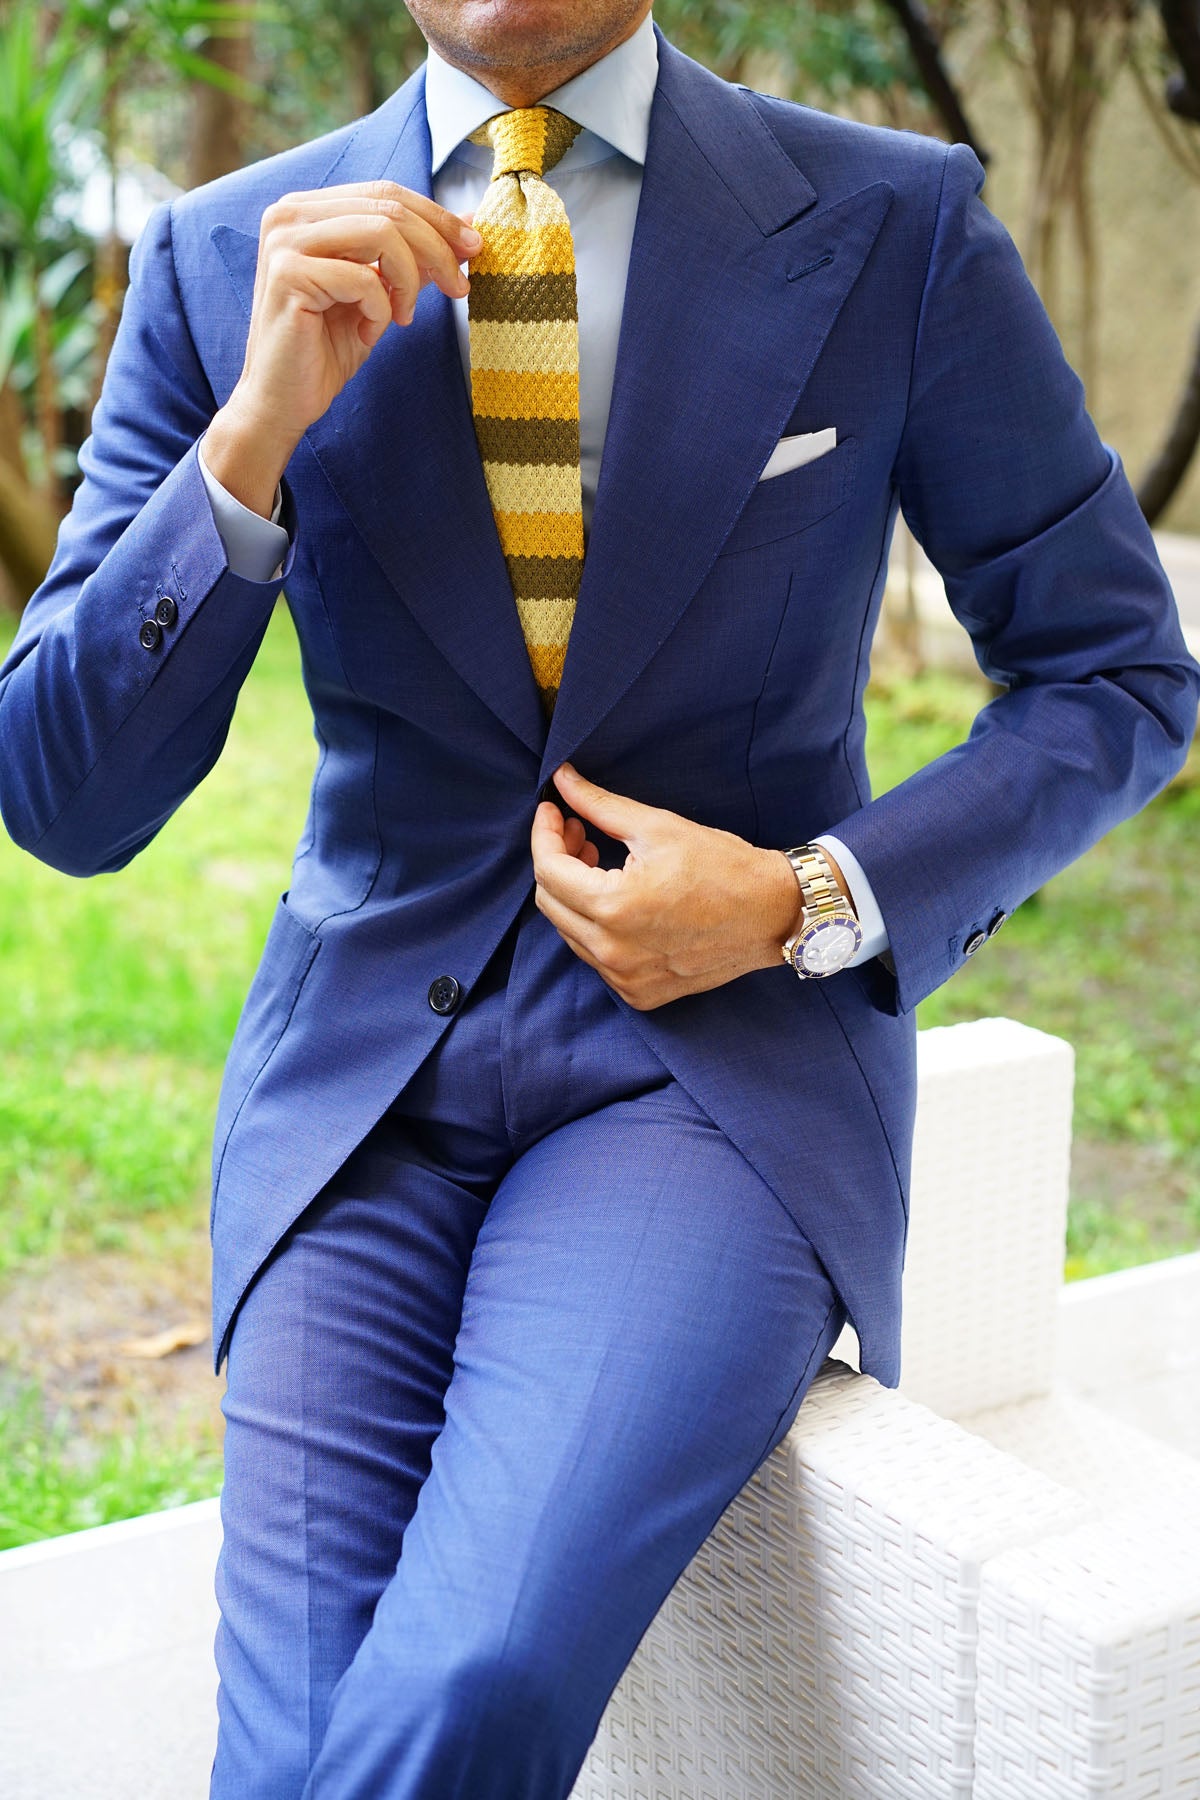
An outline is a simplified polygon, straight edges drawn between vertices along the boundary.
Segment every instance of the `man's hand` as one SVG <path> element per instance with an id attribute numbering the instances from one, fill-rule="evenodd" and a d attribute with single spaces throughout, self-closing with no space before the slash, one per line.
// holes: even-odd
<path id="1" fill-rule="evenodd" d="M 269 518 L 277 482 L 299 440 L 364 363 L 390 323 L 411 324 L 419 291 L 430 279 L 449 297 L 463 297 L 470 285 L 459 264 L 478 251 L 482 240 L 467 222 L 426 197 L 387 180 L 288 194 L 268 207 L 262 218 L 253 304 L 244 367 L 229 401 L 216 415 L 205 436 L 204 455 L 211 472 L 235 498 Z"/>
<path id="2" fill-rule="evenodd" d="M 620 997 L 637 1010 L 649 1010 L 682 996 L 719 986 L 751 970 L 781 964 L 781 946 L 799 918 L 800 898 L 795 874 L 782 851 L 758 848 L 730 833 L 699 825 L 678 815 L 604 790 L 563 764 L 554 777 L 561 795 L 580 817 L 567 819 L 552 801 L 539 804 L 531 838 L 538 907 L 580 958 L 595 968 Z M 622 869 L 602 870 L 581 818 L 629 846 Z"/>

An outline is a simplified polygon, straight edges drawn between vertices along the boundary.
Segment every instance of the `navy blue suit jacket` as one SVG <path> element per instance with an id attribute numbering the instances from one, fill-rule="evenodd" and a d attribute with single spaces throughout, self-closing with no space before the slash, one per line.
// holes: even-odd
<path id="1" fill-rule="evenodd" d="M 819 983 L 771 969 L 631 1018 L 664 1062 L 764 1176 L 817 1247 L 851 1312 L 866 1370 L 895 1385 L 914 1086 L 914 1006 L 962 963 L 966 943 L 1158 790 L 1181 762 L 1195 724 L 1197 679 L 1152 542 L 1116 456 L 1103 445 L 1010 239 L 977 197 L 983 171 L 968 149 L 857 125 L 721 82 L 657 35 L 660 61 L 604 456 L 571 644 L 552 728 L 544 727 L 483 478 L 448 300 L 426 287 L 410 328 L 391 330 L 290 461 L 283 517 L 295 540 L 283 573 L 320 746 L 309 817 L 228 1057 L 213 1145 L 214 1339 L 218 1371 L 236 1304 L 268 1251 L 396 1095 L 447 1026 L 426 1001 L 432 979 L 451 973 L 468 989 L 531 890 L 529 828 L 542 783 L 564 757 L 605 786 L 770 846 L 834 830 L 865 866 L 888 924 L 895 974 L 878 961 Z M 382 177 L 430 193 L 430 149 L 420 70 L 371 117 L 196 191 L 157 212 L 143 234 L 73 510 L 0 676 L 0 805 L 15 840 L 75 876 L 123 867 L 215 764 L 278 591 L 230 574 L 197 468 L 196 441 L 242 369 L 262 210 L 283 192 Z M 938 567 L 986 672 L 1004 686 L 963 744 L 881 799 L 869 796 L 861 702 L 897 504 Z M 832 454 L 757 485 L 779 436 L 834 426 Z M 143 648 L 139 630 L 167 594 L 179 611 L 157 648 Z"/>

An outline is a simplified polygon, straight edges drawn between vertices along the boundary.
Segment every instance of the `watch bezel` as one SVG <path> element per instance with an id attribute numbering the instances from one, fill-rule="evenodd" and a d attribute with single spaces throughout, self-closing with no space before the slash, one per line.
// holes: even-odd
<path id="1" fill-rule="evenodd" d="M 862 928 L 856 916 L 849 907 L 840 907 L 822 913 L 819 917 L 808 922 L 788 940 L 785 949 L 788 962 L 800 979 L 824 979 L 843 970 L 861 947 L 863 939 Z M 804 966 L 804 954 L 817 938 L 834 925 L 849 929 L 853 940 L 846 954 L 834 967 L 826 969 L 814 969 Z"/>

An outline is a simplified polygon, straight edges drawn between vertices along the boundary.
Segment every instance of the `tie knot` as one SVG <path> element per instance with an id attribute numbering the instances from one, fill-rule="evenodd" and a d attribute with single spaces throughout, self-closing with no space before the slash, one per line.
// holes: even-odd
<path id="1" fill-rule="evenodd" d="M 492 181 L 503 175 L 530 172 L 541 177 L 558 162 L 582 127 L 562 113 L 550 107 L 536 106 L 527 108 L 516 108 L 496 114 L 469 136 L 469 141 L 482 145 L 490 145 L 494 154 Z"/>

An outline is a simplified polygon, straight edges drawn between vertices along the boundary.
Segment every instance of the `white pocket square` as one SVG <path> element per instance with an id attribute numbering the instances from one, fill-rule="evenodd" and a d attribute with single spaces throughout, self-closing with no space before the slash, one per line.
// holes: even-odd
<path id="1" fill-rule="evenodd" d="M 837 443 L 837 428 L 830 427 L 819 431 L 783 437 L 777 443 L 761 473 L 759 480 L 765 480 L 784 473 L 817 459 L 835 448 Z"/>

